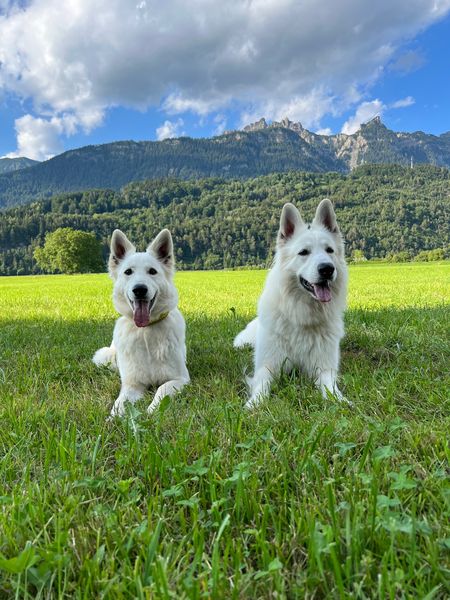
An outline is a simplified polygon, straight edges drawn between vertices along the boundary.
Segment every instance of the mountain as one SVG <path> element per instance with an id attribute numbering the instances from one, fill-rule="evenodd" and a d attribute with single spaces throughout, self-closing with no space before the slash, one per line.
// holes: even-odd
<path id="1" fill-rule="evenodd" d="M 324 154 L 328 152 L 334 155 L 337 160 L 344 163 L 346 170 L 351 170 L 362 164 L 395 164 L 407 166 L 418 163 L 450 168 L 450 132 L 437 136 L 420 132 L 408 133 L 389 130 L 382 122 L 378 115 L 368 122 L 361 125 L 359 130 L 352 135 L 342 134 L 327 136 L 315 134 L 307 130 L 299 123 L 292 122 L 285 118 L 280 122 L 266 123 L 265 118 L 245 127 L 243 131 L 252 132 L 273 129 L 285 128 L 295 132 L 306 142 Z"/>
<path id="2" fill-rule="evenodd" d="M 347 172 L 364 163 L 389 163 L 409 166 L 411 159 L 416 163 L 425 163 L 450 168 L 450 132 L 439 136 L 430 135 L 422 132 L 406 133 L 390 131 L 377 116 L 353 134 L 318 135 L 287 119 L 269 124 L 263 119 L 238 131 L 231 131 L 212 138 L 193 139 L 186 137 L 155 142 L 142 142 L 124 141 L 81 148 L 69 151 L 29 168 L 0 175 L 0 208 L 20 204 L 59 193 L 97 188 L 118 190 L 132 181 L 170 177 L 189 179 L 203 177 L 246 178 L 278 172 L 298 171 L 319 172 Z"/>
<path id="3" fill-rule="evenodd" d="M 15 171 L 30 167 L 39 163 L 38 162 L 25 157 L 19 157 L 17 158 L 0 158 L 0 174 L 9 173 L 7 172 Z"/>

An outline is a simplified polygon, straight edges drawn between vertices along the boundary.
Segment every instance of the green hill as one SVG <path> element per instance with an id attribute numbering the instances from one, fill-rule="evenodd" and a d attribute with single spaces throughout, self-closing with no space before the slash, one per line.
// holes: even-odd
<path id="1" fill-rule="evenodd" d="M 109 238 L 114 228 L 121 227 L 142 250 L 160 228 L 169 226 L 175 238 L 178 267 L 200 269 L 244 266 L 264 266 L 269 264 L 281 208 L 284 202 L 293 201 L 307 218 L 311 218 L 317 202 L 324 197 L 332 198 L 346 240 L 348 256 L 355 250 L 362 250 L 367 259 L 405 252 L 415 256 L 419 251 L 449 247 L 450 201 L 450 172 L 446 169 L 422 165 L 412 169 L 398 166 L 366 165 L 349 174 L 292 172 L 242 180 L 209 179 L 195 180 L 150 180 L 129 184 L 120 192 L 109 190 L 93 190 L 62 195 L 5 211 L 0 222 L 0 274 L 39 272 L 32 258 L 34 247 L 42 245 L 46 233 L 63 226 L 95 232 L 104 244 L 105 258 Z"/>

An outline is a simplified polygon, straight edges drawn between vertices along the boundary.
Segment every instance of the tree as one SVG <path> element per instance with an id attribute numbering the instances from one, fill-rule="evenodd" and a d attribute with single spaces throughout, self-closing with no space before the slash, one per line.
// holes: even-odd
<path id="1" fill-rule="evenodd" d="M 104 262 L 102 254 L 102 246 L 94 234 L 72 229 L 73 228 L 58 228 L 54 232 L 46 234 L 44 246 L 36 248 L 34 252 L 34 257 L 39 267 L 45 272 L 56 273 L 54 272 L 68 273 L 98 272 L 104 270 Z"/>
<path id="2" fill-rule="evenodd" d="M 352 262 L 362 262 L 367 260 L 362 250 L 358 249 L 354 249 L 356 250 L 353 250 L 351 257 Z"/>

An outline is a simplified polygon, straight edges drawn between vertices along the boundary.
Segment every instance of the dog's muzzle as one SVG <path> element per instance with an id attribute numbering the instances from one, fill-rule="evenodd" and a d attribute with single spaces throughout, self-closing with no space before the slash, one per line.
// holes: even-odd
<path id="1" fill-rule="evenodd" d="M 331 280 L 327 279 L 322 279 L 315 283 L 311 283 L 302 277 L 299 277 L 300 283 L 305 290 L 315 299 L 323 303 L 329 302 L 332 298 L 332 294 L 329 285 Z"/>
<path id="2" fill-rule="evenodd" d="M 132 290 L 135 297 L 131 302 L 133 313 L 133 318 L 134 322 L 137 327 L 145 327 L 149 325 L 151 311 L 156 299 L 157 292 L 156 291 L 152 299 L 148 300 L 148 288 L 145 286 L 136 286 Z"/>

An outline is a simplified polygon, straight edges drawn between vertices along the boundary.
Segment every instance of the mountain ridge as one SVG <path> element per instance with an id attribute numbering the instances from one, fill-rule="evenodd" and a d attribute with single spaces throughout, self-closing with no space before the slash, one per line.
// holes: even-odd
<path id="1" fill-rule="evenodd" d="M 97 145 L 91 145 L 67 151 L 37 165 L 0 175 L 0 208 L 22 204 L 59 193 L 81 191 L 94 188 L 119 190 L 130 182 L 171 177 L 183 179 L 211 177 L 230 178 L 248 178 L 278 172 L 298 171 L 321 172 L 331 171 L 345 173 L 362 164 L 372 163 L 396 164 L 407 166 L 412 162 L 450 168 L 450 131 L 437 136 L 419 131 L 414 133 L 396 132 L 387 128 L 378 116 L 352 134 L 321 135 L 310 131 L 286 118 L 269 124 L 264 118 L 239 130 L 229 131 L 211 138 L 180 137 L 159 141 L 121 141 Z"/>
<path id="2" fill-rule="evenodd" d="M 27 168 L 39 164 L 39 161 L 32 160 L 26 157 L 16 157 L 12 158 L 4 157 L 0 159 L 0 174 L 2 174 Z"/>

